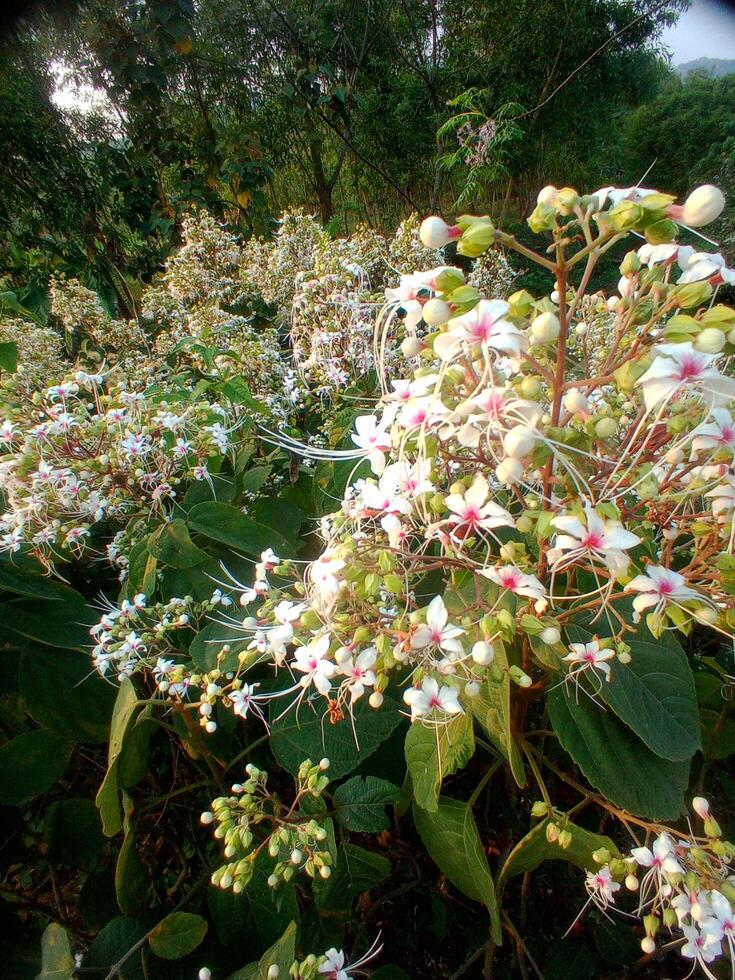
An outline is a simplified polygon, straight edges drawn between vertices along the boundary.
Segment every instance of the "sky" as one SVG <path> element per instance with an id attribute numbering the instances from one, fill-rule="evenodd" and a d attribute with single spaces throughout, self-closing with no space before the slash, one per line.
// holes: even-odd
<path id="1" fill-rule="evenodd" d="M 724 59 L 735 59 L 735 3 L 718 2 L 718 0 L 693 0 L 689 9 L 681 15 L 676 25 L 664 32 L 662 40 L 672 53 L 672 62 L 674 66 L 702 57 L 708 57 Z"/>

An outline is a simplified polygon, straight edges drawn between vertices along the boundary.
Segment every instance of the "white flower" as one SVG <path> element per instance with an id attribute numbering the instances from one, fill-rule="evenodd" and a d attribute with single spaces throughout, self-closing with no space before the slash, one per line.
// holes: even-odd
<path id="1" fill-rule="evenodd" d="M 706 280 L 714 280 L 718 283 L 723 282 L 732 285 L 735 281 L 735 271 L 728 268 L 724 257 L 719 253 L 694 252 L 691 248 L 681 247 L 678 251 L 678 264 L 683 269 L 683 273 L 678 280 L 679 285 Z"/>
<path id="2" fill-rule="evenodd" d="M 486 478 L 478 473 L 475 477 L 471 486 L 464 494 L 449 494 L 445 501 L 447 508 L 453 513 L 448 520 L 456 537 L 464 538 L 474 533 L 479 529 L 489 530 L 501 527 L 516 527 L 512 516 L 498 504 L 487 500 L 490 490 Z"/>
<path id="3" fill-rule="evenodd" d="M 613 881 L 609 866 L 605 865 L 598 870 L 594 872 L 587 871 L 586 876 L 585 887 L 596 905 L 604 909 L 615 901 L 615 893 L 621 889 L 620 883 Z"/>
<path id="4" fill-rule="evenodd" d="M 735 452 L 735 424 L 729 411 L 724 408 L 715 408 L 710 412 L 714 421 L 698 426 L 692 434 L 692 454 L 695 455 L 703 451 L 725 449 L 731 452 Z"/>
<path id="5" fill-rule="evenodd" d="M 640 543 L 641 539 L 636 535 L 624 529 L 620 523 L 612 521 L 604 522 L 588 504 L 585 508 L 586 526 L 576 517 L 560 515 L 552 518 L 551 524 L 562 533 L 555 536 L 554 547 L 548 551 L 549 561 L 554 565 L 567 567 L 583 556 L 599 558 L 612 572 L 624 571 L 629 563 L 629 558 L 624 552 Z"/>
<path id="6" fill-rule="evenodd" d="M 464 713 L 458 701 L 458 691 L 447 685 L 440 687 L 437 681 L 431 677 L 425 677 L 420 689 L 410 688 L 404 692 L 404 701 L 410 706 L 412 720 L 430 715 L 435 712 L 450 715 Z"/>
<path id="7" fill-rule="evenodd" d="M 516 567 L 511 565 L 504 565 L 481 570 L 480 574 L 504 589 L 518 595 L 529 597 L 535 600 L 544 598 L 545 593 L 544 587 L 536 576 L 524 573 Z"/>
<path id="8" fill-rule="evenodd" d="M 411 638 L 411 648 L 418 649 L 434 646 L 446 652 L 459 654 L 463 653 L 462 643 L 456 638 L 464 634 L 464 630 L 459 627 L 448 624 L 448 613 L 441 596 L 435 596 L 427 608 L 426 617 L 426 624 L 420 624 Z"/>
<path id="9" fill-rule="evenodd" d="M 378 656 L 375 647 L 370 647 L 363 651 L 355 658 L 351 658 L 340 663 L 338 673 L 347 677 L 346 683 L 349 687 L 351 698 L 353 702 L 363 695 L 366 686 L 371 687 L 376 683 L 376 676 L 372 669 Z"/>
<path id="10" fill-rule="evenodd" d="M 292 666 L 305 675 L 300 682 L 302 686 L 306 687 L 312 683 L 322 695 L 326 696 L 331 688 L 331 680 L 336 670 L 336 666 L 333 662 L 326 659 L 331 640 L 330 634 L 324 634 L 296 650 Z"/>
<path id="11" fill-rule="evenodd" d="M 335 948 L 331 948 L 323 955 L 326 957 L 325 962 L 320 965 L 318 969 L 319 973 L 325 976 L 326 980 L 351 980 L 351 974 L 344 968 L 345 964 L 345 956 L 342 950 L 338 950 Z"/>
<path id="12" fill-rule="evenodd" d="M 631 855 L 639 866 L 648 868 L 659 874 L 683 874 L 684 870 L 676 859 L 672 841 L 668 834 L 664 832 L 657 837 L 651 848 L 645 847 L 639 847 L 631 849 Z"/>
<path id="13" fill-rule="evenodd" d="M 633 600 L 633 607 L 635 611 L 634 621 L 640 621 L 640 614 L 645 610 L 653 607 L 654 614 L 659 614 L 670 602 L 678 606 L 684 602 L 704 599 L 700 594 L 686 585 L 686 580 L 678 573 L 664 567 L 651 565 L 646 568 L 646 573 L 635 577 L 625 586 L 626 590 L 640 593 Z"/>
<path id="14" fill-rule="evenodd" d="M 594 639 L 587 643 L 570 643 L 570 652 L 562 659 L 571 665 L 570 670 L 570 675 L 577 675 L 585 671 L 600 672 L 606 681 L 610 681 L 611 664 L 608 662 L 616 656 L 614 649 L 601 649 L 598 640 Z"/>
<path id="15" fill-rule="evenodd" d="M 438 335 L 434 342 L 434 352 L 442 361 L 451 361 L 460 353 L 463 345 L 469 346 L 478 345 L 518 356 L 527 344 L 527 338 L 505 317 L 509 310 L 508 304 L 499 300 L 481 300 L 472 310 L 449 321 L 447 332 Z"/>
<path id="16" fill-rule="evenodd" d="M 684 224 L 694 227 L 700 227 L 716 219 L 724 209 L 725 199 L 720 189 L 713 185 L 707 184 L 696 188 L 686 199 L 681 209 L 681 215 L 674 220 L 681 220 Z"/>
<path id="17" fill-rule="evenodd" d="M 649 411 L 671 398 L 684 386 L 695 386 L 708 396 L 708 400 L 714 408 L 719 403 L 730 400 L 735 393 L 735 383 L 732 379 L 723 377 L 714 365 L 717 356 L 695 350 L 692 344 L 688 342 L 680 344 L 663 344 L 656 348 L 656 356 L 652 364 L 638 381 L 642 388 L 646 407 Z"/>
<path id="18" fill-rule="evenodd" d="M 722 949 L 720 941 L 704 931 L 700 932 L 695 925 L 683 925 L 682 930 L 687 941 L 681 948 L 680 952 L 683 957 L 694 960 L 696 964 L 703 965 L 713 962 L 716 958 L 722 955 Z M 711 972 L 707 970 L 707 975 L 712 976 Z"/>

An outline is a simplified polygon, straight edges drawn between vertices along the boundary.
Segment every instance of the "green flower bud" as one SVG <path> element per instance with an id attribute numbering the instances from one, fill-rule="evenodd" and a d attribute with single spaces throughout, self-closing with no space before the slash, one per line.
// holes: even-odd
<path id="1" fill-rule="evenodd" d="M 622 276 L 634 274 L 638 272 L 641 267 L 641 263 L 640 259 L 635 251 L 630 251 L 625 256 L 619 267 L 619 270 Z"/>
<path id="2" fill-rule="evenodd" d="M 545 231 L 550 231 L 555 227 L 557 215 L 554 207 L 548 204 L 540 203 L 535 208 L 527 220 L 528 225 L 534 233 L 539 234 Z"/>
<path id="3" fill-rule="evenodd" d="M 538 818 L 547 816 L 549 812 L 548 805 L 543 801 L 536 801 L 533 805 L 531 811 L 531 815 Z"/>
<path id="4" fill-rule="evenodd" d="M 457 245 L 457 250 L 459 254 L 474 258 L 484 253 L 495 242 L 495 229 L 489 217 L 472 218 L 472 223 L 462 233 Z M 458 222 L 461 226 L 463 219 Z"/>
<path id="5" fill-rule="evenodd" d="M 615 231 L 623 231 L 631 229 L 639 223 L 644 215 L 643 209 L 637 204 L 631 201 L 622 201 L 608 211 L 608 219 L 611 226 Z"/>
<path id="6" fill-rule="evenodd" d="M 694 308 L 702 305 L 710 299 L 713 290 L 710 284 L 704 280 L 700 282 L 690 283 L 677 286 L 672 290 L 672 297 L 677 305 L 682 308 L 687 309 Z"/>
<path id="7" fill-rule="evenodd" d="M 678 227 L 674 222 L 667 219 L 663 219 L 652 223 L 644 229 L 644 233 L 648 242 L 653 245 L 669 243 L 674 241 L 678 232 Z"/>

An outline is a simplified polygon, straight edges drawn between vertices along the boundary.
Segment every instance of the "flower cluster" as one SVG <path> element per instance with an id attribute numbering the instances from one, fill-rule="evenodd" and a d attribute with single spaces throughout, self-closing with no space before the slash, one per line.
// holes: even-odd
<path id="1" fill-rule="evenodd" d="M 27 548 L 47 565 L 82 553 L 90 546 L 94 527 L 102 522 L 120 525 L 139 515 L 145 517 L 157 511 L 165 515 L 182 481 L 211 479 L 208 467 L 218 463 L 228 454 L 232 426 L 226 410 L 220 404 L 193 397 L 190 392 L 175 393 L 145 392 L 113 383 L 103 375 L 78 371 L 35 395 L 30 406 L 10 410 L 0 426 L 0 476 L 6 499 L 6 509 L 0 518 L 0 549 L 12 552 Z"/>
<path id="2" fill-rule="evenodd" d="M 261 853 L 267 853 L 273 864 L 267 883 L 274 889 L 301 872 L 312 878 L 328 879 L 334 858 L 327 842 L 328 832 L 316 817 L 309 815 L 329 782 L 325 772 L 329 766 L 329 760 L 323 758 L 317 765 L 308 759 L 301 763 L 297 776 L 295 797 L 290 806 L 285 805 L 267 786 L 268 774 L 251 764 L 246 765 L 247 780 L 232 786 L 232 796 L 214 799 L 211 810 L 202 814 L 201 820 L 204 825 L 217 824 L 213 835 L 224 843 L 224 855 L 228 862 L 211 875 L 212 884 L 223 889 L 231 888 L 236 895 L 242 892 L 252 877 L 256 860 Z M 307 795 L 313 804 L 307 814 L 300 809 L 300 803 Z"/>
<path id="3" fill-rule="evenodd" d="M 287 664 L 299 679 L 293 703 L 301 704 L 306 688 L 320 693 L 333 718 L 369 690 L 370 704 L 379 708 L 391 673 L 402 677 L 410 717 L 425 724 L 446 724 L 466 707 L 483 682 L 511 681 L 540 689 L 569 680 L 592 697 L 631 663 L 628 635 L 636 631 L 623 609 L 628 602 L 654 635 L 703 623 L 730 635 L 734 603 L 721 579 L 718 562 L 730 547 L 735 483 L 731 416 L 724 406 L 735 394 L 735 382 L 722 373 L 715 353 L 701 351 L 700 334 L 715 329 L 726 340 L 735 312 L 722 304 L 695 310 L 713 294 L 719 272 L 702 282 L 673 282 L 671 260 L 648 268 L 634 251 L 622 262 L 620 293 L 606 304 L 616 319 L 598 373 L 591 373 L 585 349 L 567 342 L 576 332 L 583 289 L 567 286 L 566 265 L 533 258 L 556 272 L 555 290 L 537 299 L 523 290 L 504 301 L 480 298 L 458 269 L 443 266 L 412 278 L 403 295 L 390 289 L 382 323 L 404 324 L 407 333 L 422 321 L 431 332 L 408 347 L 412 375 L 390 379 L 377 413 L 357 418 L 352 448 L 339 457 L 367 461 L 373 470 L 348 486 L 340 512 L 321 522 L 326 547 L 290 592 L 255 583 L 262 606 L 239 626 L 275 665 Z M 599 255 L 630 228 L 661 236 L 679 213 L 667 195 L 604 190 L 590 197 L 548 189 L 531 220 L 567 236 L 570 224 L 579 225 L 587 243 L 566 264 L 587 259 L 586 281 Z M 475 257 L 495 241 L 518 245 L 484 219 L 463 218 L 455 229 L 429 218 L 422 232 L 432 246 L 456 238 L 459 250 Z M 566 628 L 593 611 L 606 627 L 589 643 L 565 642 Z M 434 570 L 442 572 L 442 593 L 422 602 L 421 581 Z M 522 650 L 520 663 L 508 658 L 508 646 Z M 687 204 L 689 224 L 698 220 Z"/>
<path id="4" fill-rule="evenodd" d="M 53 330 L 37 326 L 24 319 L 0 319 L 0 343 L 15 343 L 18 353 L 18 368 L 11 376 L 4 373 L 0 379 L 0 399 L 4 406 L 26 404 L 34 392 L 46 386 L 50 378 L 60 377 L 68 370 L 69 366 L 63 355 L 63 344 L 60 335 Z"/>
<path id="5" fill-rule="evenodd" d="M 627 856 L 611 859 L 609 853 L 595 853 L 601 864 L 599 870 L 587 872 L 586 885 L 589 901 L 605 911 L 615 905 L 626 889 L 638 898 L 636 913 L 642 920 L 646 932 L 640 947 L 649 955 L 657 950 L 657 941 L 664 932 L 671 938 L 664 946 L 676 947 L 682 957 L 692 962 L 692 969 L 699 967 L 706 977 L 716 977 L 710 966 L 723 957 L 730 961 L 731 972 L 735 974 L 735 845 L 721 839 L 721 831 L 705 797 L 695 797 L 691 806 L 704 823 L 704 838 L 696 835 L 683 836 L 672 830 L 662 830 L 648 846 L 635 846 Z"/>

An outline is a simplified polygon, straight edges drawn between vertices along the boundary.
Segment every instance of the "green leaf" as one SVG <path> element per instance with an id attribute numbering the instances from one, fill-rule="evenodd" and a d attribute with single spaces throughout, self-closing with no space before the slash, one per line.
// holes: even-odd
<path id="1" fill-rule="evenodd" d="M 93 868 L 104 843 L 98 812 L 92 800 L 80 798 L 58 800 L 48 808 L 45 815 L 44 830 L 44 839 L 47 849 L 47 856 L 50 863 L 66 865 L 75 868 L 88 869 Z"/>
<path id="2" fill-rule="evenodd" d="M 297 927 L 295 922 L 291 921 L 282 936 L 263 955 L 258 962 L 252 963 L 230 975 L 229 980 L 267 980 L 269 968 L 273 966 L 278 966 L 278 977 L 288 977 L 290 969 L 296 958 L 296 941 Z"/>
<path id="3" fill-rule="evenodd" d="M 122 829 L 122 819 L 119 800 L 118 761 L 124 746 L 126 735 L 139 708 L 135 688 L 129 678 L 125 677 L 120 684 L 113 711 L 110 729 L 110 739 L 108 749 L 108 769 L 96 797 L 96 803 L 99 809 L 105 835 L 111 838 Z"/>
<path id="4" fill-rule="evenodd" d="M 19 683 L 26 710 L 37 723 L 77 743 L 98 744 L 107 741 L 111 716 L 115 699 L 115 688 L 90 671 L 90 659 L 88 654 L 67 650 L 54 651 L 42 647 L 24 650 L 20 661 Z"/>
<path id="5" fill-rule="evenodd" d="M 24 733 L 0 746 L 0 803 L 13 806 L 21 805 L 45 792 L 63 775 L 70 757 L 72 748 L 69 742 L 55 733 L 42 729 Z"/>
<path id="6" fill-rule="evenodd" d="M 29 598 L 0 602 L 0 630 L 17 634 L 49 646 L 68 649 L 88 647 L 90 642 L 89 629 L 100 617 L 77 591 L 59 583 L 49 584 L 49 601 L 43 602 Z"/>
<path id="7" fill-rule="evenodd" d="M 333 799 L 337 821 L 348 830 L 359 832 L 379 832 L 390 828 L 390 821 L 385 812 L 386 805 L 395 803 L 401 798 L 401 790 L 386 780 L 373 776 L 354 776 L 336 789 Z"/>
<path id="8" fill-rule="evenodd" d="M 550 692 L 547 703 L 551 722 L 561 744 L 580 768 L 589 782 L 614 803 L 636 815 L 661 819 L 676 819 L 684 809 L 684 793 L 688 785 L 689 761 L 672 762 L 656 755 L 614 715 L 582 695 L 577 703 L 574 694 L 562 686 Z"/>
<path id="9" fill-rule="evenodd" d="M 699 717 L 693 675 L 685 654 L 670 632 L 665 633 L 656 641 L 642 623 L 635 637 L 628 640 L 633 660 L 627 666 L 614 662 L 610 682 L 601 684 L 600 696 L 625 724 L 637 734 L 653 753 L 671 761 L 688 760 L 700 747 Z M 588 643 L 594 634 L 588 627 L 576 624 L 567 629 L 570 642 Z"/>
<path id="10" fill-rule="evenodd" d="M 151 930 L 148 935 L 149 944 L 153 953 L 160 958 L 170 960 L 182 958 L 197 948 L 204 938 L 208 929 L 208 923 L 203 917 L 196 914 L 184 912 L 175 912 L 168 915 Z"/>
<path id="11" fill-rule="evenodd" d="M 75 964 L 67 934 L 61 926 L 55 923 L 50 923 L 42 935 L 41 944 L 42 970 L 37 976 L 35 980 L 70 980 L 74 972 Z"/>
<path id="12" fill-rule="evenodd" d="M 410 726 L 406 735 L 405 756 L 413 787 L 413 795 L 417 804 L 427 810 L 436 811 L 442 782 L 445 776 L 451 774 L 468 763 L 474 752 L 474 739 L 472 718 L 468 715 L 460 715 L 450 721 L 447 725 L 434 728 L 415 723 Z"/>
<path id="13" fill-rule="evenodd" d="M 121 958 L 147 934 L 147 928 L 140 920 L 119 916 L 107 923 L 97 935 L 84 959 L 85 968 L 98 968 L 103 978 Z M 139 950 L 128 958 L 123 966 L 117 970 L 116 976 L 128 980 L 144 980 L 145 975 L 141 968 L 142 954 Z"/>
<path id="14" fill-rule="evenodd" d="M 275 498 L 263 497 L 255 502 L 252 509 L 252 516 L 258 524 L 273 528 L 277 528 L 280 533 L 295 544 L 303 522 L 303 515 L 299 507 L 291 501 L 280 496 Z"/>
<path id="15" fill-rule="evenodd" d="M 420 836 L 429 854 L 448 879 L 466 896 L 485 905 L 490 915 L 493 941 L 499 945 L 502 941 L 500 915 L 493 881 L 471 808 L 467 803 L 446 797 L 441 797 L 436 812 L 430 812 L 417 806 L 413 807 L 414 820 Z"/>
<path id="16" fill-rule="evenodd" d="M 0 370 L 13 374 L 17 370 L 19 359 L 18 345 L 14 342 L 0 342 Z"/>
<path id="17" fill-rule="evenodd" d="M 275 943 L 291 921 L 299 917 L 299 909 L 293 884 L 289 883 L 274 891 L 267 883 L 267 879 L 272 870 L 272 862 L 267 853 L 262 852 L 255 861 L 254 874 L 246 889 L 238 896 L 231 891 L 210 887 L 207 892 L 207 903 L 211 920 L 220 943 L 224 946 L 240 946 L 243 936 L 247 936 L 250 955 L 258 955 Z"/>
<path id="18" fill-rule="evenodd" d="M 502 660 L 498 665 L 504 670 L 503 678 L 499 683 L 488 679 L 477 696 L 470 699 L 470 710 L 492 743 L 509 763 L 513 777 L 519 787 L 526 787 L 526 776 L 521 753 L 513 737 L 511 727 L 511 682 L 506 670 L 508 660 L 502 652 Z M 498 660 L 498 644 L 496 644 L 496 663 Z"/>
<path id="19" fill-rule="evenodd" d="M 128 828 L 118 856 L 115 871 L 115 888 L 118 907 L 123 914 L 132 915 L 136 910 L 145 906 L 150 888 L 150 878 L 136 848 L 135 828 L 134 824 Z"/>
<path id="20" fill-rule="evenodd" d="M 271 749 L 280 765 L 293 774 L 297 773 L 300 765 L 305 758 L 316 760 L 326 756 L 330 761 L 329 776 L 336 780 L 348 774 L 379 747 L 402 721 L 399 704 L 386 696 L 380 709 L 371 709 L 364 700 L 360 700 L 354 710 L 355 728 L 359 745 L 356 740 L 348 718 L 334 725 L 303 705 L 298 713 L 293 709 L 271 727 Z M 271 705 L 274 717 L 284 708 L 276 701 Z"/>
<path id="21" fill-rule="evenodd" d="M 208 559 L 208 555 L 192 542 L 185 520 L 178 519 L 164 525 L 156 531 L 151 534 L 148 540 L 148 550 L 153 557 L 176 569 L 189 568 L 200 564 Z"/>
<path id="22" fill-rule="evenodd" d="M 593 852 L 600 848 L 607 848 L 614 857 L 619 856 L 618 848 L 611 839 L 603 835 L 596 834 L 568 822 L 563 822 L 563 828 L 572 833 L 572 841 L 568 848 L 563 848 L 557 843 L 549 843 L 546 837 L 546 828 L 549 821 L 544 819 L 516 844 L 506 859 L 497 880 L 499 893 L 509 877 L 535 870 L 544 860 L 558 859 L 573 864 L 582 869 L 593 870 L 599 867 L 592 857 Z"/>
<path id="23" fill-rule="evenodd" d="M 242 479 L 242 487 L 245 492 L 255 494 L 260 491 L 268 479 L 273 469 L 272 465 L 262 465 L 260 466 L 254 466 L 244 472 Z"/>
<path id="24" fill-rule="evenodd" d="M 341 846 L 339 850 L 336 864 L 333 868 L 331 876 L 325 881 L 320 881 L 316 889 L 316 898 L 319 907 L 337 910 L 349 910 L 356 897 L 381 883 L 390 875 L 391 865 L 387 858 L 381 854 L 348 843 Z"/>
<path id="25" fill-rule="evenodd" d="M 257 523 L 233 505 L 214 501 L 206 501 L 194 506 L 189 513 L 188 520 L 189 527 L 194 531 L 237 550 L 259 558 L 261 553 L 269 547 L 282 557 L 287 557 L 293 546 L 276 530 Z"/>

